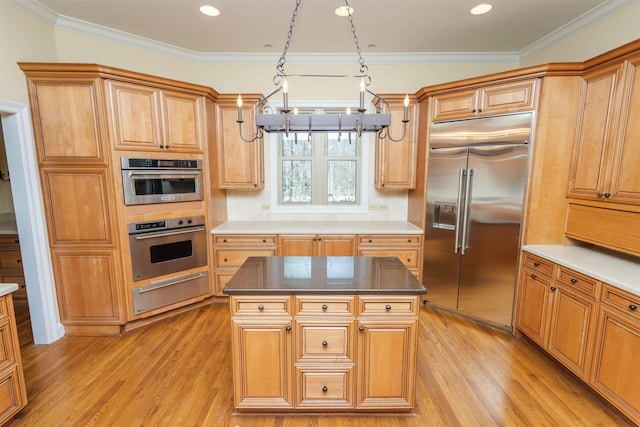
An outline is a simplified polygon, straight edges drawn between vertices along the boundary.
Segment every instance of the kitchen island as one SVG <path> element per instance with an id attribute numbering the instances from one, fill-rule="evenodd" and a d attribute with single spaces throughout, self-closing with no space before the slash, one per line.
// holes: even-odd
<path id="1" fill-rule="evenodd" d="M 396 257 L 249 257 L 223 290 L 230 296 L 234 390 L 234 404 L 237 411 L 318 412 L 370 412 L 383 411 L 410 412 L 414 405 L 418 319 L 420 296 L 426 292 L 425 288 Z"/>

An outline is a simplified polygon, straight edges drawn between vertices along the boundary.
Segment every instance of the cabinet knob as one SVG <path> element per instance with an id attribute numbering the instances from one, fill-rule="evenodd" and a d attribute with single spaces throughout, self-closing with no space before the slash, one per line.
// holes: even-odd
<path id="1" fill-rule="evenodd" d="M 578 282 L 578 280 L 574 278 L 573 278 L 569 281 L 573 284 L 574 284 Z"/>
<path id="2" fill-rule="evenodd" d="M 322 343 L 322 346 L 327 347 L 328 345 L 328 343 L 325 339 Z"/>
<path id="3" fill-rule="evenodd" d="M 227 239 L 223 239 L 223 242 L 226 243 L 227 241 Z"/>
<path id="4" fill-rule="evenodd" d="M 372 239 L 370 239 L 369 238 L 368 243 L 372 243 Z"/>
<path id="5" fill-rule="evenodd" d="M 391 308 L 391 305 L 387 304 L 385 308 L 387 309 L 385 310 L 391 310 L 392 306 Z"/>
<path id="6" fill-rule="evenodd" d="M 164 147 L 165 149 L 169 149 L 171 147 L 169 145 L 165 145 Z"/>
<path id="7" fill-rule="evenodd" d="M 228 259 L 226 258 L 223 259 L 224 262 L 228 262 Z"/>
<path id="8" fill-rule="evenodd" d="M 258 308 L 260 311 L 264 310 L 264 305 L 262 304 L 261 303 L 258 307 Z"/>
<path id="9" fill-rule="evenodd" d="M 326 385 L 324 386 L 323 386 L 322 390 L 323 392 L 327 392 L 328 391 L 328 387 Z"/>
<path id="10" fill-rule="evenodd" d="M 16 261 L 17 263 L 21 263 L 22 261 L 22 259 L 17 259 Z"/>
<path id="11" fill-rule="evenodd" d="M 322 308 L 325 312 L 328 308 L 328 305 L 327 304 L 323 304 L 322 307 Z"/>
<path id="12" fill-rule="evenodd" d="M 288 327 L 287 325 L 285 329 L 288 331 L 292 330 L 291 329 L 291 326 L 288 325 Z"/>
<path id="13" fill-rule="evenodd" d="M 18 244 L 19 243 L 19 239 L 15 239 L 14 242 L 14 243 Z"/>
<path id="14" fill-rule="evenodd" d="M 320 241 L 323 239 L 320 237 L 318 237 L 317 240 Z"/>
<path id="15" fill-rule="evenodd" d="M 537 267 L 541 264 L 539 262 L 534 262 L 534 267 Z"/>
<path id="16" fill-rule="evenodd" d="M 604 197 L 607 198 L 608 198 L 612 195 L 609 193 L 604 193 Z"/>
<path id="17" fill-rule="evenodd" d="M 407 242 L 410 243 L 412 242 L 412 239 L 408 239 Z"/>
<path id="18" fill-rule="evenodd" d="M 634 304 L 630 304 L 632 305 L 629 305 L 629 309 L 633 311 L 634 311 L 638 309 L 638 306 Z"/>
<path id="19" fill-rule="evenodd" d="M 410 263 L 411 261 L 410 257 L 409 259 L 408 257 L 407 262 Z"/>
<path id="20" fill-rule="evenodd" d="M 360 331 L 364 331 L 364 326 L 360 325 L 362 326 L 358 326 L 360 327 L 358 328 Z"/>
<path id="21" fill-rule="evenodd" d="M 483 109 L 481 108 L 477 110 L 479 111 L 477 112 L 482 113 L 483 111 Z"/>
<path id="22" fill-rule="evenodd" d="M 473 110 L 472 108 L 472 112 L 475 113 L 478 111 L 474 108 Z"/>
<path id="23" fill-rule="evenodd" d="M 557 288 L 552 286 L 551 288 L 550 286 L 550 290 L 552 291 L 556 291 L 557 289 Z"/>
<path id="24" fill-rule="evenodd" d="M 262 242 L 265 243 L 266 243 L 266 239 L 263 239 Z"/>
<path id="25" fill-rule="evenodd" d="M 21 284 L 20 287 L 21 288 L 26 288 L 26 285 L 25 284 Z"/>
<path id="26" fill-rule="evenodd" d="M 536 279 L 537 276 L 535 274 L 531 274 L 530 276 L 532 279 Z"/>

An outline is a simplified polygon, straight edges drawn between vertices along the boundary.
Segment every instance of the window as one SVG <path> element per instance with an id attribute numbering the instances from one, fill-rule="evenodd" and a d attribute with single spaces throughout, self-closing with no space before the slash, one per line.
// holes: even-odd
<path id="1" fill-rule="evenodd" d="M 366 173 L 368 154 L 366 134 L 360 138 L 354 133 L 343 132 L 340 136 L 336 131 L 326 133 L 291 133 L 287 136 L 283 133 L 273 134 L 271 140 L 272 148 L 271 152 L 272 180 L 272 211 L 277 212 L 361 212 L 366 205 Z M 310 108 L 298 108 L 301 114 L 311 112 L 320 113 L 333 112 L 330 108 Z"/>

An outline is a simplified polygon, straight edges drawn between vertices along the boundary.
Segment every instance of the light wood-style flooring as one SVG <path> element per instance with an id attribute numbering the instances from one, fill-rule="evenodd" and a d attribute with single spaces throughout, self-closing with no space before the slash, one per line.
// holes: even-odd
<path id="1" fill-rule="evenodd" d="M 588 389 L 528 341 L 431 308 L 423 308 L 420 315 L 418 376 L 415 415 L 391 416 L 360 416 L 326 415 L 320 416 L 234 415 L 232 401 L 232 365 L 230 353 L 230 322 L 227 304 L 210 304 L 129 332 L 121 337 L 66 337 L 50 345 L 34 346 L 24 328 L 27 321 L 17 305 L 18 317 L 24 320 L 19 327 L 29 404 L 7 425 L 14 426 L 203 426 L 275 427 L 296 426 L 331 427 L 364 426 L 368 427 L 477 426 L 624 426 L 631 425 Z"/>

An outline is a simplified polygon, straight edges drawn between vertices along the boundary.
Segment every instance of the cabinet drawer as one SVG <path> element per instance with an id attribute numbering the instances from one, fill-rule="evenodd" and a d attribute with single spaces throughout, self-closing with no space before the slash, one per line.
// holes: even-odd
<path id="1" fill-rule="evenodd" d="M 296 369 L 297 373 L 297 402 L 296 406 L 299 408 L 307 408 L 311 407 L 322 408 L 328 407 L 333 408 L 346 408 L 353 407 L 352 367 L 329 366 L 325 367 L 319 366 L 317 367 L 299 367 Z"/>
<path id="2" fill-rule="evenodd" d="M 230 303 L 232 316 L 243 315 L 265 316 L 274 315 L 279 316 L 291 314 L 291 296 L 286 296 L 230 296 Z"/>
<path id="3" fill-rule="evenodd" d="M 538 274 L 543 274 L 552 277 L 554 265 L 552 262 L 540 257 L 531 254 L 527 252 L 523 252 L 523 259 L 522 261 L 523 265 L 534 271 Z"/>
<path id="4" fill-rule="evenodd" d="M 592 278 L 562 266 L 558 266 L 556 280 L 566 284 L 577 290 L 595 298 L 598 298 L 599 282 Z"/>
<path id="5" fill-rule="evenodd" d="M 308 295 L 310 296 L 297 296 L 295 302 L 295 314 L 302 316 L 351 316 L 355 315 L 355 297 L 352 296 L 342 297 Z"/>
<path id="6" fill-rule="evenodd" d="M 6 369 L 16 363 L 16 359 L 14 345 L 14 340 L 12 339 L 10 322 L 8 318 L 0 323 L 0 372 Z"/>
<path id="7" fill-rule="evenodd" d="M 22 257 L 20 252 L 0 252 L 0 268 L 7 269 L 22 269 Z"/>
<path id="8" fill-rule="evenodd" d="M 419 268 L 419 249 L 413 250 L 403 250 L 399 251 L 387 250 L 376 250 L 364 249 L 360 251 L 360 255 L 370 257 L 396 257 L 408 268 L 412 268 L 416 269 Z"/>
<path id="9" fill-rule="evenodd" d="M 19 239 L 17 235 L 0 235 L 0 251 L 14 251 L 19 250 Z"/>
<path id="10" fill-rule="evenodd" d="M 359 245 L 369 246 L 370 245 L 421 245 L 421 235 L 364 235 L 359 237 Z"/>
<path id="11" fill-rule="evenodd" d="M 372 316 L 417 316 L 419 308 L 419 300 L 418 296 L 359 296 L 358 311 L 359 315 Z"/>
<path id="12" fill-rule="evenodd" d="M 257 245 L 255 244 L 275 245 L 276 239 L 274 235 L 265 236 L 261 235 L 216 235 L 213 242 L 217 245 L 222 244 L 244 244 Z"/>
<path id="13" fill-rule="evenodd" d="M 215 268 L 217 269 L 236 268 L 241 266 L 245 262 L 248 257 L 255 256 L 261 257 L 268 256 L 274 256 L 276 252 L 272 249 L 258 250 L 228 250 L 224 249 L 216 250 L 214 251 L 215 257 Z"/>
<path id="14" fill-rule="evenodd" d="M 621 290 L 610 285 L 604 284 L 601 297 L 601 301 L 611 307 L 630 315 L 640 321 L 640 297 Z"/>
<path id="15" fill-rule="evenodd" d="M 299 362 L 345 362 L 354 361 L 354 339 L 353 335 L 354 331 L 354 321 L 343 322 L 333 321 L 329 322 L 296 321 L 296 360 Z"/>

